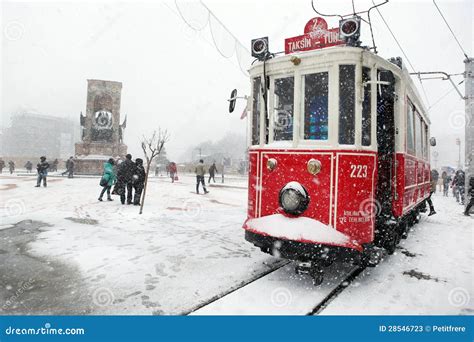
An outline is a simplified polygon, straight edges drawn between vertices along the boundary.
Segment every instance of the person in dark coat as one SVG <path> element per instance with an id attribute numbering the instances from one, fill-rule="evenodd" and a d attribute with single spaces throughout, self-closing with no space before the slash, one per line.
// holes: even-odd
<path id="1" fill-rule="evenodd" d="M 31 173 L 32 171 L 32 169 L 33 165 L 31 161 L 27 161 L 25 165 L 25 170 L 26 168 L 27 173 Z"/>
<path id="2" fill-rule="evenodd" d="M 126 200 L 128 205 L 132 203 L 133 176 L 135 173 L 136 164 L 132 160 L 131 154 L 127 154 L 125 160 L 118 166 L 117 171 L 117 191 L 120 196 L 121 202 L 124 205 Z"/>
<path id="3" fill-rule="evenodd" d="M 99 201 L 103 201 L 102 199 L 105 192 L 107 192 L 107 200 L 110 201 L 114 201 L 111 197 L 111 188 L 114 184 L 116 181 L 116 176 L 114 170 L 114 166 L 115 162 L 113 158 L 110 158 L 104 165 L 104 169 L 100 184 L 103 187 L 100 194 L 98 199 Z"/>
<path id="4" fill-rule="evenodd" d="M 464 195 L 465 179 L 465 175 L 464 171 L 460 170 L 457 170 L 453 180 L 452 186 L 455 192 L 456 200 L 458 202 L 463 205 L 464 205 Z"/>
<path id="5" fill-rule="evenodd" d="M 51 169 L 52 172 L 57 172 L 57 169 L 59 162 L 57 158 L 53 161 Z"/>
<path id="6" fill-rule="evenodd" d="M 10 160 L 8 163 L 9 167 L 9 170 L 10 174 L 14 174 L 13 173 L 15 169 L 15 164 L 14 162 Z"/>
<path id="7" fill-rule="evenodd" d="M 215 184 L 216 181 L 215 180 L 215 175 L 218 171 L 216 166 L 214 162 L 209 169 L 209 176 L 208 183 L 212 182 L 211 181 L 212 178 Z"/>
<path id="8" fill-rule="evenodd" d="M 66 162 L 66 171 L 61 174 L 63 175 L 68 174 L 68 178 L 73 178 L 74 170 L 74 159 L 72 155 Z"/>
<path id="9" fill-rule="evenodd" d="M 428 204 L 430 208 L 430 212 L 429 212 L 428 216 L 432 216 L 432 215 L 436 214 L 436 212 L 434 208 L 434 206 L 431 199 L 432 194 L 436 191 L 437 181 L 438 180 L 435 181 L 433 175 L 434 177 L 434 171 L 438 172 L 436 170 L 432 170 L 430 176 L 430 194 L 426 201 L 427 201 Z"/>
<path id="10" fill-rule="evenodd" d="M 40 187 L 41 183 L 42 180 L 43 182 L 43 186 L 47 188 L 47 178 L 48 170 L 50 166 L 48 162 L 47 163 L 46 158 L 47 157 L 43 156 L 40 159 L 40 163 L 37 164 L 37 173 L 38 171 L 37 183 L 36 187 Z"/>
<path id="11" fill-rule="evenodd" d="M 3 171 L 4 166 L 5 168 L 5 163 L 3 159 L 0 158 L 0 175 Z"/>
<path id="12" fill-rule="evenodd" d="M 146 173 L 143 165 L 143 161 L 141 158 L 137 158 L 135 162 L 136 167 L 135 168 L 135 173 L 133 176 L 133 186 L 135 193 L 134 192 L 134 197 L 133 204 L 136 205 L 140 205 L 140 201 L 142 192 L 144 187 L 145 177 Z"/>
<path id="13" fill-rule="evenodd" d="M 451 181 L 452 180 L 450 175 L 445 171 L 444 170 L 442 174 L 443 190 L 443 195 L 446 197 L 448 197 L 449 185 Z"/>
<path id="14" fill-rule="evenodd" d="M 470 211 L 474 204 L 474 176 L 471 176 L 469 180 L 469 184 L 468 195 L 470 196 L 470 200 L 464 212 L 464 215 L 469 216 L 470 216 Z"/>

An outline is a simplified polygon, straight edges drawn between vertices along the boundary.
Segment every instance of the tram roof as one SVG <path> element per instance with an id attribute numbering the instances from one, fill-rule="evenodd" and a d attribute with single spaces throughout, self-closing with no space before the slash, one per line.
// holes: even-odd
<path id="1" fill-rule="evenodd" d="M 266 61 L 266 69 L 270 74 L 284 72 L 288 73 L 299 68 L 304 68 L 309 59 L 312 65 L 316 66 L 321 65 L 329 65 L 335 62 L 351 62 L 356 63 L 360 62 L 361 54 L 364 59 L 372 65 L 391 71 L 394 75 L 400 79 L 406 84 L 408 93 L 411 93 L 410 99 L 415 105 L 421 113 L 426 121 L 430 123 L 429 117 L 425 106 L 416 86 L 415 85 L 411 76 L 403 63 L 401 68 L 397 65 L 363 48 L 346 46 L 335 46 L 326 48 L 294 53 L 275 57 Z M 251 76 L 262 73 L 264 63 L 260 61 L 256 61 L 249 70 Z M 292 60 L 295 56 L 302 60 L 299 65 L 294 65 Z"/>

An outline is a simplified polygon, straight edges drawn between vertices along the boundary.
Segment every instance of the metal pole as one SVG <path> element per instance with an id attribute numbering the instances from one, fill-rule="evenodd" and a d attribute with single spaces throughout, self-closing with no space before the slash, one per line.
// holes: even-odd
<path id="1" fill-rule="evenodd" d="M 467 200 L 470 177 L 474 177 L 474 62 L 474 58 L 468 58 L 464 61 L 465 65 L 465 110 L 466 114 L 465 123 L 465 164 L 466 168 L 465 187 L 465 206 L 469 201 Z"/>

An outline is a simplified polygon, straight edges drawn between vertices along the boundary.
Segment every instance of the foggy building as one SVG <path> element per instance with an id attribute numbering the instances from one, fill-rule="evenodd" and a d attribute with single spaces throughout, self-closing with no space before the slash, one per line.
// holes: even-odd
<path id="1" fill-rule="evenodd" d="M 16 159 L 31 158 L 37 158 L 42 155 L 46 155 L 50 159 L 58 158 L 65 159 L 74 154 L 74 144 L 79 134 L 78 129 L 72 120 L 28 112 L 11 116 L 11 127 L 3 128 L 0 140 L 0 155 L 3 157 L 8 157 Z"/>

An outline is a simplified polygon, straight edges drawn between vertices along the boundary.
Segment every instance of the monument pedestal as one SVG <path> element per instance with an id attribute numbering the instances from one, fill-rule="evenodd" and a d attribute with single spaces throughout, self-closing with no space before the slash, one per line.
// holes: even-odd
<path id="1" fill-rule="evenodd" d="M 110 145 L 102 143 L 92 142 L 90 143 L 77 143 L 75 146 L 76 153 L 74 170 L 76 174 L 83 175 L 101 175 L 103 172 L 103 164 L 110 158 L 118 159 L 119 158 L 123 158 L 127 153 L 127 146 L 124 144 Z"/>

